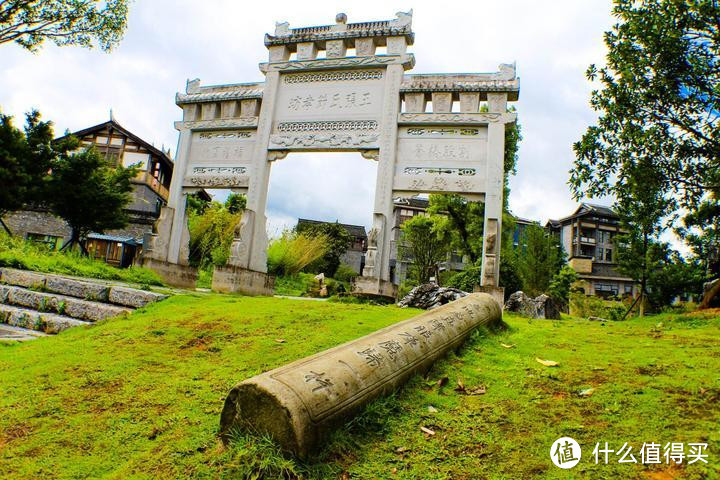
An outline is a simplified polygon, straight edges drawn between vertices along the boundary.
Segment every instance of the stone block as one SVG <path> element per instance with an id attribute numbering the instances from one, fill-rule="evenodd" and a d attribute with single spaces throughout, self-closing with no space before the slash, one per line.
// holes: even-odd
<path id="1" fill-rule="evenodd" d="M 505 291 L 504 287 L 490 286 L 475 286 L 473 291 L 476 292 L 486 293 L 490 295 L 497 301 L 501 308 L 503 307 L 505 302 L 504 297 L 504 291 Z"/>
<path id="2" fill-rule="evenodd" d="M 17 327 L 40 331 L 51 334 L 56 334 L 68 328 L 77 326 L 90 325 L 89 323 L 71 318 L 65 316 L 38 312 L 33 310 L 15 307 L 7 305 L 0 305 L 0 322 Z"/>
<path id="3" fill-rule="evenodd" d="M 345 57 L 347 49 L 344 39 L 338 40 L 328 40 L 326 43 L 326 58 L 338 58 Z"/>
<path id="4" fill-rule="evenodd" d="M 446 92 L 434 92 L 431 94 L 432 100 L 432 113 L 447 113 L 451 112 L 452 108 L 452 93 Z"/>
<path id="5" fill-rule="evenodd" d="M 501 320 L 502 312 L 496 301 L 486 294 L 474 293 L 453 302 L 342 345 L 245 380 L 234 387 L 226 398 L 220 421 L 221 436 L 226 441 L 233 429 L 269 434 L 285 450 L 304 457 L 321 444 L 333 430 L 377 397 L 394 392 L 415 374 L 426 372 L 435 361 L 460 345 L 477 327 L 497 325 Z"/>
<path id="6" fill-rule="evenodd" d="M 316 44 L 313 42 L 302 42 L 297 44 L 297 60 L 312 60 L 317 57 L 318 51 Z"/>
<path id="7" fill-rule="evenodd" d="M 425 97 L 425 93 L 404 93 L 405 104 L 405 108 L 406 112 L 411 113 L 424 113 L 426 109 L 427 102 Z"/>
<path id="8" fill-rule="evenodd" d="M 109 286 L 104 284 L 85 281 L 56 276 L 48 276 L 45 287 L 46 291 L 87 300 L 98 301 L 108 301 Z"/>
<path id="9" fill-rule="evenodd" d="M 260 295 L 271 296 L 274 292 L 274 277 L 265 273 L 251 270 L 235 266 L 226 266 L 224 267 L 215 267 L 213 271 L 212 284 L 212 290 L 221 293 L 239 293 L 254 296 Z"/>
<path id="10" fill-rule="evenodd" d="M 131 309 L 114 305 L 84 300 L 69 296 L 28 290 L 20 287 L 11 287 L 7 297 L 7 303 L 11 305 L 30 308 L 42 312 L 54 312 L 77 319 L 93 322 L 116 316 L 130 313 Z"/>
<path id="11" fill-rule="evenodd" d="M 110 288 L 109 301 L 116 304 L 136 308 L 140 308 L 150 303 L 162 300 L 168 297 L 168 295 L 136 289 L 126 287 L 114 286 Z"/>
<path id="12" fill-rule="evenodd" d="M 190 266 L 175 264 L 150 258 L 143 258 L 143 266 L 151 269 L 157 273 L 163 280 L 166 284 L 180 288 L 194 289 L 197 279 L 197 269 Z"/>
<path id="13" fill-rule="evenodd" d="M 6 268 L 2 268 L 0 271 L 0 281 L 5 284 L 10 285 L 20 286 L 28 288 L 39 288 L 37 289 L 45 288 L 46 275 L 40 273 Z"/>
<path id="14" fill-rule="evenodd" d="M 241 114 L 240 112 L 241 117 L 256 117 L 259 113 L 260 103 L 258 99 L 242 99 L 241 102 Z"/>
<path id="15" fill-rule="evenodd" d="M 383 297 L 390 300 L 394 300 L 397 294 L 397 286 L 391 282 L 374 277 L 361 276 L 354 279 L 352 285 L 352 294 L 364 296 L 374 296 Z"/>
<path id="16" fill-rule="evenodd" d="M 375 55 L 376 46 L 372 37 L 368 38 L 359 38 L 355 39 L 355 47 L 357 56 L 371 56 Z"/>
<path id="17" fill-rule="evenodd" d="M 407 50 L 407 42 L 405 36 L 396 36 L 394 37 L 387 37 L 386 41 L 387 49 L 387 53 L 391 55 L 398 55 L 405 54 Z"/>
<path id="18" fill-rule="evenodd" d="M 460 109 L 461 113 L 478 113 L 479 109 L 479 93 L 465 92 L 460 92 L 459 95 Z"/>

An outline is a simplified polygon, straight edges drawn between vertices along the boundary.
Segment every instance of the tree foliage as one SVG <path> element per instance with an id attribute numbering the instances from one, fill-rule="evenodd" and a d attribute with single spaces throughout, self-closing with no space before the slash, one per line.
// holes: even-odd
<path id="1" fill-rule="evenodd" d="M 225 202 L 225 207 L 230 213 L 234 214 L 239 213 L 246 208 L 247 199 L 245 195 L 236 193 L 231 193 L 227 198 Z"/>
<path id="2" fill-rule="evenodd" d="M 337 222 L 333 223 L 320 223 L 314 224 L 306 223 L 298 225 L 297 232 L 312 237 L 321 237 L 325 239 L 326 245 L 326 252 L 319 258 L 307 265 L 306 270 L 316 273 L 323 273 L 328 277 L 334 277 L 341 262 L 340 258 L 347 250 L 352 242 L 352 238 L 345 228 Z"/>
<path id="3" fill-rule="evenodd" d="M 96 45 L 106 52 L 112 49 L 122 38 L 126 28 L 129 0 L 5 0 L 0 2 L 0 44 L 14 42 L 31 51 L 36 52 L 47 39 L 59 46 L 76 45 L 90 48 Z"/>
<path id="4" fill-rule="evenodd" d="M 573 285 L 579 278 L 574 269 L 568 265 L 564 265 L 553 277 L 548 287 L 548 293 L 563 309 L 567 310 L 569 303 L 569 298 Z"/>
<path id="5" fill-rule="evenodd" d="M 628 194 L 625 187 L 629 178 L 636 173 L 639 158 L 650 162 L 660 181 L 659 189 L 668 201 L 667 212 L 672 213 L 680 207 L 692 211 L 711 189 L 720 186 L 720 124 L 718 120 L 720 113 L 720 7 L 717 2 L 708 0 L 685 2 L 670 0 L 615 0 L 613 14 L 620 20 L 604 37 L 608 50 L 606 66 L 601 68 L 591 65 L 586 74 L 591 81 L 599 80 L 602 89 L 593 91 L 590 104 L 600 115 L 596 125 L 590 126 L 580 141 L 573 146 L 577 157 L 569 179 L 576 198 L 611 194 L 621 199 Z"/>
<path id="6" fill-rule="evenodd" d="M 525 230 L 521 241 L 521 245 L 515 253 L 516 257 L 515 261 L 518 275 L 522 282 L 523 291 L 530 296 L 536 296 L 547 292 L 554 276 L 562 267 L 564 260 L 557 238 L 553 235 L 548 233 L 541 227 L 537 225 L 529 225 Z"/>
<path id="7" fill-rule="evenodd" d="M 54 213 L 65 220 L 71 228 L 71 237 L 66 246 L 77 244 L 91 232 L 102 233 L 106 230 L 122 228 L 128 224 L 128 218 L 125 208 L 131 199 L 132 186 L 130 180 L 137 174 L 137 169 L 133 167 L 126 168 L 121 165 L 115 166 L 108 164 L 95 148 L 77 152 L 80 145 L 78 140 L 72 137 L 62 143 L 58 157 L 53 163 L 47 193 L 49 205 Z"/>
<path id="8" fill-rule="evenodd" d="M 431 217 L 418 214 L 401 225 L 401 239 L 399 247 L 399 253 L 401 258 L 412 263 L 410 270 L 410 277 L 417 283 L 427 283 L 431 277 L 438 277 L 440 263 L 446 260 L 449 252 L 449 243 L 445 233 Z"/>
<path id="9" fill-rule="evenodd" d="M 36 110 L 26 115 L 26 125 L 23 132 L 13 125 L 12 117 L 0 114 L 0 186 L 0 217 L 8 212 L 19 209 L 27 204 L 36 203 L 42 200 L 50 168 L 55 154 L 52 145 L 53 131 L 51 122 L 40 122 L 40 115 Z"/>
<path id="10" fill-rule="evenodd" d="M 484 222 L 484 203 L 470 201 L 457 194 L 430 194 L 428 212 L 433 216 L 436 223 L 435 228 L 450 240 L 451 248 L 460 254 L 466 256 L 470 259 L 470 263 L 474 264 L 482 257 L 482 246 Z"/>

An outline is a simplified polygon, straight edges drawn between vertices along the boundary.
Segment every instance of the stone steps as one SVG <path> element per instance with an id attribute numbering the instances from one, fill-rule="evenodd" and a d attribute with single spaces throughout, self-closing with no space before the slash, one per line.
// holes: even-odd
<path id="1" fill-rule="evenodd" d="M 42 312 L 52 312 L 85 321 L 93 322 L 132 312 L 131 308 L 124 307 L 93 301 L 79 299 L 75 297 L 59 294 L 36 291 L 21 287 L 0 285 L 0 303 L 21 307 L 25 307 Z"/>
<path id="2" fill-rule="evenodd" d="M 76 326 L 91 325 L 92 323 L 57 314 L 36 311 L 31 309 L 11 306 L 10 305 L 0 304 L 0 323 L 5 323 L 11 326 L 34 330 L 50 334 L 56 334 L 68 328 Z"/>
<path id="3" fill-rule="evenodd" d="M 42 332 L 18 327 L 11 326 L 6 324 L 0 324 L 0 342 L 5 341 L 22 341 L 33 340 L 42 336 L 47 336 L 47 334 Z"/>
<path id="4" fill-rule="evenodd" d="M 150 303 L 164 299 L 166 295 L 109 283 L 35 272 L 0 267 L 0 340 L 29 340 L 45 334 L 54 334 L 75 326 L 91 325 L 95 322 L 131 313 L 135 308 L 140 308 Z"/>

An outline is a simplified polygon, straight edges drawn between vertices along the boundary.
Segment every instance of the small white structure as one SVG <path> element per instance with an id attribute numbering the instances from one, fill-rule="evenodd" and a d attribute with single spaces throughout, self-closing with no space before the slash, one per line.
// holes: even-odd
<path id="1" fill-rule="evenodd" d="M 270 61 L 259 64 L 266 82 L 201 87 L 199 80 L 188 81 L 186 92 L 177 94 L 176 102 L 183 110 L 183 120 L 175 123 L 180 135 L 169 204 L 156 229 L 158 233 L 145 263 L 162 273 L 170 283 L 177 283 L 178 274 L 193 277 L 188 268 L 188 237 L 185 195 L 204 187 L 227 188 L 247 194 L 247 205 L 227 267 L 214 271 L 213 286 L 214 290 L 266 293 L 273 285 L 266 277 L 266 205 L 271 165 L 292 151 L 356 151 L 378 163 L 371 246 L 373 252 L 356 287 L 366 293 L 391 294 L 394 287 L 389 282 L 389 257 L 394 197 L 430 193 L 449 192 L 485 202 L 485 237 L 483 256 L 483 285 L 498 286 L 505 126 L 516 121 L 516 115 L 507 111 L 507 102 L 518 100 L 519 84 L 514 65 L 502 65 L 496 73 L 406 75 L 414 65 L 414 56 L 406 50 L 414 42 L 411 11 L 388 21 L 347 23 L 345 14 L 338 14 L 335 25 L 290 29 L 288 23 L 277 24 L 274 35 L 265 35 Z M 376 54 L 376 47 L 385 47 L 386 53 Z"/>

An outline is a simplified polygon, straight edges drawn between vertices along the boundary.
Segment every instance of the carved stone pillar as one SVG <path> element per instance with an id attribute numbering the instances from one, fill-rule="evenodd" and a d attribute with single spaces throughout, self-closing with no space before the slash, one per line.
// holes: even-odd
<path id="1" fill-rule="evenodd" d="M 503 178 L 505 126 L 504 122 L 491 122 L 488 126 L 488 148 L 487 191 L 485 197 L 484 237 L 482 263 L 482 286 L 499 286 L 500 257 L 503 199 Z M 507 94 L 499 94 L 505 96 L 505 100 L 489 96 L 498 94 L 489 94 L 488 99 L 494 113 L 505 113 Z"/>
<path id="2" fill-rule="evenodd" d="M 170 188 L 168 207 L 174 209 L 173 214 L 172 227 L 168 244 L 167 262 L 178 264 L 180 257 L 181 245 L 184 239 L 184 231 L 187 227 L 185 219 L 186 217 L 185 207 L 186 203 L 186 198 L 183 192 L 183 180 L 186 172 L 190 150 L 192 132 L 188 129 L 184 129 L 180 131 L 177 154 L 174 164 L 173 176 Z"/>
<path id="3" fill-rule="evenodd" d="M 264 93 L 259 115 L 255 148 L 253 154 L 251 178 L 248 189 L 246 214 L 250 216 L 248 222 L 243 229 L 242 238 L 247 240 L 246 248 L 240 249 L 236 260 L 238 266 L 258 272 L 267 272 L 267 259 L 266 250 L 267 246 L 266 219 L 265 213 L 266 207 L 271 163 L 268 159 L 268 146 L 280 77 L 280 73 L 276 71 L 268 71 L 265 80 Z"/>
<path id="4" fill-rule="evenodd" d="M 391 222 L 393 217 L 392 183 L 394 177 L 397 149 L 397 118 L 400 107 L 400 98 L 399 91 L 404 72 L 402 65 L 389 65 L 386 71 L 385 88 L 380 128 L 380 145 L 375 196 L 373 228 L 377 229 L 377 251 L 375 275 L 380 280 L 389 281 L 389 263 L 392 228 Z"/>

